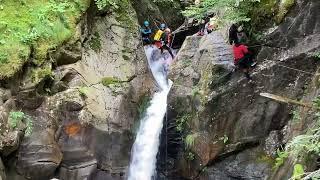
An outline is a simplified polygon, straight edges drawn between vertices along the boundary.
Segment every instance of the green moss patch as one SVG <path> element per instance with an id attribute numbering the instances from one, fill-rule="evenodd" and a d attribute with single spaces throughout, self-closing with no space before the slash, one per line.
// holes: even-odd
<path id="1" fill-rule="evenodd" d="M 0 5 L 0 79 L 10 77 L 19 70 L 29 58 L 32 49 L 34 53 L 32 57 L 34 64 L 39 65 L 43 64 L 47 59 L 48 50 L 55 49 L 74 36 L 76 29 L 76 25 L 81 15 L 90 6 L 90 0 L 30 0 L 26 1 L 20 0 L 1 0 Z"/>
<path id="2" fill-rule="evenodd" d="M 34 83 L 38 83 L 43 79 L 47 77 L 52 77 L 53 75 L 51 70 L 51 66 L 46 66 L 43 68 L 38 68 L 33 70 L 31 75 L 32 79 L 33 84 Z"/>
<path id="3" fill-rule="evenodd" d="M 119 79 L 114 77 L 104 77 L 103 79 L 102 77 L 101 83 L 105 86 L 109 87 L 110 85 L 115 84 L 121 83 L 124 82 Z"/>
<path id="4" fill-rule="evenodd" d="M 100 51 L 102 46 L 101 43 L 101 38 L 99 33 L 97 31 L 91 38 L 91 40 L 89 42 L 90 48 L 96 52 L 99 52 Z"/>
<path id="5" fill-rule="evenodd" d="M 280 6 L 279 7 L 279 11 L 276 17 L 276 22 L 279 23 L 283 20 L 285 16 L 293 5 L 294 5 L 295 1 L 293 0 L 281 0 Z"/>

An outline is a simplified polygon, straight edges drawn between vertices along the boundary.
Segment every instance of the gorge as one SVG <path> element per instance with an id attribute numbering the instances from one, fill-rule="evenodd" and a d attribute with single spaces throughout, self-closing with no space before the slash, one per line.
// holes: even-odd
<path id="1" fill-rule="evenodd" d="M 55 178 L 62 180 L 142 180 L 146 179 L 173 180 L 266 180 L 308 179 L 312 175 L 319 178 L 319 113 L 320 0 L 310 0 L 261 0 L 253 5 L 248 16 L 252 19 L 244 24 L 258 65 L 251 73 L 255 83 L 249 83 L 239 71 L 234 72 L 232 47 L 228 42 L 228 28 L 232 22 L 222 23 L 210 34 L 202 36 L 193 35 L 198 27 L 188 27 L 175 35 L 176 58 L 170 66 L 168 74 L 164 71 L 161 58 L 168 59 L 169 55 L 151 47 L 144 47 L 141 42 L 139 29 L 144 20 L 149 20 L 153 27 L 160 22 L 165 22 L 173 31 L 185 22 L 192 21 L 181 14 L 195 1 L 114 0 L 110 1 L 72 0 L 15 1 L 3 0 L 0 4 L 0 110 L 0 180 L 45 180 Z M 260 96 L 261 93 L 269 93 L 306 103 L 312 106 L 299 106 Z"/>

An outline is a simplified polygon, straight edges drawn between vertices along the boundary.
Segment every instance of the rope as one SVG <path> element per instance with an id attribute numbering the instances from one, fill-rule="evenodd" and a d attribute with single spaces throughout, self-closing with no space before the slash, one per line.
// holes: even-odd
<path id="1" fill-rule="evenodd" d="M 168 172 L 168 167 L 167 169 L 168 163 L 168 127 L 167 129 L 168 125 L 168 110 L 166 106 L 166 126 L 165 124 L 166 132 L 166 138 L 165 136 L 166 140 L 166 144 L 165 148 L 166 150 L 165 154 L 166 152 L 165 157 L 165 173 L 167 176 Z"/>
<path id="2" fill-rule="evenodd" d="M 266 44 L 260 44 L 256 45 L 248 46 L 250 48 L 259 47 L 263 47 L 263 46 L 271 48 L 282 49 L 287 49 L 284 47 L 273 46 Z"/>
<path id="3" fill-rule="evenodd" d="M 170 49 L 172 46 L 175 38 L 175 34 L 173 34 L 173 36 L 172 40 L 170 44 Z M 171 32 L 171 34 L 172 34 L 172 33 Z"/>

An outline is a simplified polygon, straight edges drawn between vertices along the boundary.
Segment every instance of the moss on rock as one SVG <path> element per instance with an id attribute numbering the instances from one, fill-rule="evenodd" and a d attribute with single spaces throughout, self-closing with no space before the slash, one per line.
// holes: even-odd
<path id="1" fill-rule="evenodd" d="M 98 52 L 100 51 L 102 47 L 101 42 L 101 38 L 99 33 L 97 32 L 95 32 L 93 36 L 91 38 L 89 42 L 89 44 L 92 50 L 96 51 L 94 52 Z"/>
<path id="2" fill-rule="evenodd" d="M 103 79 L 102 77 L 101 83 L 105 86 L 109 87 L 110 85 L 115 84 L 121 83 L 124 82 L 119 79 L 114 77 L 104 77 Z"/>
<path id="3" fill-rule="evenodd" d="M 289 12 L 290 8 L 294 5 L 295 1 L 293 0 L 281 0 L 281 2 L 279 6 L 279 11 L 276 17 L 276 22 L 279 23 L 284 19 L 285 15 Z"/>
<path id="4" fill-rule="evenodd" d="M 11 1 L 0 1 L 0 5 L 2 8 L 0 12 L 0 79 L 13 76 L 16 72 L 20 70 L 33 52 L 32 61 L 37 65 L 42 65 L 47 60 L 47 54 L 50 49 L 55 49 L 71 38 L 75 33 L 77 23 L 82 14 L 90 5 L 90 0 L 64 1 L 57 1 L 45 0 L 39 1 L 35 0 L 23 1 Z"/>

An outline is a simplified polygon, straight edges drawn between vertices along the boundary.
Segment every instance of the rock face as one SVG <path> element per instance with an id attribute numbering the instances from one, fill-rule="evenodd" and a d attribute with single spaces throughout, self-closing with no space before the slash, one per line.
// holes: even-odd
<path id="1" fill-rule="evenodd" d="M 48 128 L 47 130 L 39 132 L 34 132 L 30 138 L 25 138 L 20 147 L 18 154 L 18 162 L 17 166 L 18 172 L 25 175 L 26 177 L 34 179 L 41 179 L 50 178 L 54 173 L 56 169 L 59 165 L 62 159 L 62 154 L 59 147 L 57 143 L 54 139 L 54 132 Z"/>
<path id="2" fill-rule="evenodd" d="M 15 80 L 2 83 L 5 88 L 0 88 L 0 126 L 5 125 L 8 130 L 1 128 L 1 144 L 0 148 L 2 157 L 17 153 L 16 168 L 19 174 L 31 179 L 47 179 L 55 177 L 64 180 L 76 180 L 93 178 L 124 179 L 129 164 L 131 148 L 133 142 L 134 128 L 139 116 L 138 109 L 140 101 L 152 91 L 153 81 L 148 73 L 147 64 L 143 47 L 140 41 L 138 26 L 138 19 L 134 9 L 128 1 L 122 1 L 117 10 L 108 10 L 108 12 L 98 12 L 94 4 L 90 8 L 79 23 L 77 31 L 73 39 L 55 52 L 49 52 L 55 63 L 46 66 L 48 73 L 35 81 L 30 76 L 35 71 L 28 69 L 17 76 Z M 32 121 L 33 128 L 30 136 L 23 136 L 26 126 L 19 129 L 10 129 L 8 122 L 9 113 L 19 110 L 25 113 Z"/>
<path id="3" fill-rule="evenodd" d="M 183 177 L 192 178 L 198 177 L 205 179 L 262 179 L 271 178 L 271 164 L 265 161 L 266 157 L 274 155 L 274 151 L 281 143 L 282 135 L 277 135 L 291 118 L 292 106 L 261 97 L 259 93 L 266 92 L 295 99 L 302 98 L 307 84 L 311 82 L 312 76 L 316 70 L 318 64 L 312 56 L 319 48 L 319 21 L 314 19 L 319 16 L 319 1 L 298 1 L 296 8 L 285 21 L 272 33 L 268 36 L 270 47 L 264 47 L 257 56 L 258 66 L 253 72 L 254 84 L 249 84 L 240 72 L 230 73 L 232 58 L 230 49 L 218 31 L 203 37 L 188 37 L 178 55 L 171 77 L 174 81 L 170 102 L 178 124 L 182 122 L 180 118 L 186 116 L 190 117 L 184 127 L 184 137 L 193 137 L 191 145 L 185 146 L 177 159 L 174 169 L 180 169 L 180 173 Z M 263 157 L 264 161 L 259 161 L 259 157 Z M 204 166 L 208 173 L 203 173 Z M 185 161 L 178 160 L 179 158 L 186 159 Z M 249 162 L 243 163 L 245 158 Z M 267 139 L 269 135 L 273 140 Z M 306 16 L 315 18 L 305 18 Z M 272 48 L 273 46 L 282 48 Z M 257 151 L 256 147 L 261 150 Z"/>
<path id="4" fill-rule="evenodd" d="M 170 26 L 171 29 L 175 29 L 177 28 L 183 23 L 184 19 L 181 13 L 180 12 L 182 9 L 179 0 L 165 1 L 161 1 L 139 0 L 133 0 L 133 6 L 135 9 L 138 15 L 139 22 L 142 24 L 147 19 L 156 30 L 155 22 L 159 27 L 159 23 L 165 23 Z"/>

